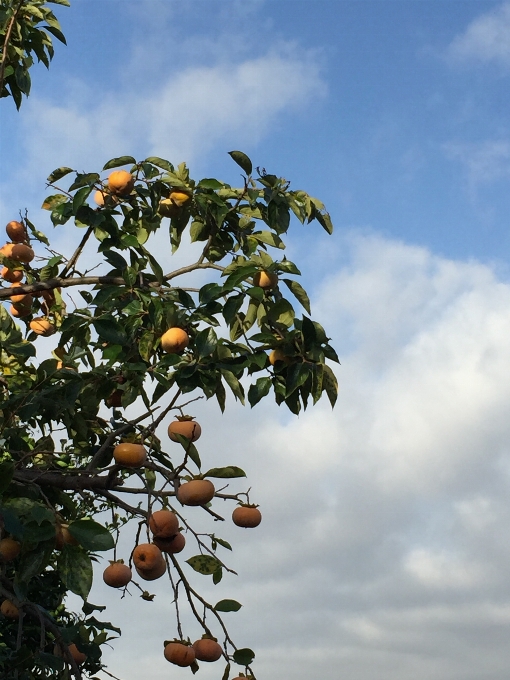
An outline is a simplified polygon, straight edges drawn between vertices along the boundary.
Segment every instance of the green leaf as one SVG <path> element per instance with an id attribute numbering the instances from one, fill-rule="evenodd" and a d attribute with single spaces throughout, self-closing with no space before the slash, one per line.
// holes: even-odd
<path id="1" fill-rule="evenodd" d="M 152 157 L 148 157 L 145 161 L 165 170 L 169 172 L 174 172 L 174 167 L 169 161 L 154 156 Z"/>
<path id="2" fill-rule="evenodd" d="M 224 378 L 226 382 L 229 386 L 236 399 L 238 399 L 244 406 L 244 390 L 240 382 L 232 372 L 222 368 L 221 373 Z"/>
<path id="3" fill-rule="evenodd" d="M 230 663 L 227 663 L 224 673 L 221 680 L 229 680 L 229 678 L 231 667 Z"/>
<path id="4" fill-rule="evenodd" d="M 247 155 L 240 151 L 235 150 L 228 153 L 232 158 L 241 168 L 247 175 L 251 175 L 253 167 L 250 159 Z"/>
<path id="5" fill-rule="evenodd" d="M 210 189 L 215 190 L 220 189 L 224 187 L 224 183 L 221 182 L 213 178 L 204 178 L 196 185 L 200 188 Z"/>
<path id="6" fill-rule="evenodd" d="M 49 210 L 53 211 L 59 206 L 68 202 L 68 197 L 63 194 L 56 194 L 48 196 L 43 202 L 42 205 L 42 209 Z"/>
<path id="7" fill-rule="evenodd" d="M 263 231 L 259 232 L 256 232 L 251 235 L 255 238 L 258 242 L 267 244 L 273 247 L 281 249 L 285 249 L 285 245 L 281 239 L 277 235 L 270 231 Z"/>
<path id="8" fill-rule="evenodd" d="M 84 519 L 73 522 L 69 526 L 69 531 L 74 538 L 87 550 L 92 551 L 103 551 L 113 549 L 115 544 L 113 538 L 106 528 L 94 521 L 88 519 Z"/>
<path id="9" fill-rule="evenodd" d="M 129 164 L 136 165 L 136 160 L 131 156 L 122 156 L 120 157 L 114 158 L 109 161 L 104 165 L 103 170 L 106 170 L 115 168 Z"/>
<path id="10" fill-rule="evenodd" d="M 212 576 L 213 583 L 216 585 L 217 584 L 222 580 L 223 574 L 223 570 L 221 566 L 219 566 L 214 572 Z"/>
<path id="11" fill-rule="evenodd" d="M 218 559 L 212 556 L 206 555 L 197 555 L 185 561 L 196 571 L 204 575 L 212 575 L 221 565 Z"/>
<path id="12" fill-rule="evenodd" d="M 330 367 L 324 364 L 324 370 L 323 385 L 328 397 L 332 407 L 334 407 L 337 399 L 338 393 L 338 383 L 335 375 Z"/>
<path id="13" fill-rule="evenodd" d="M 233 478 L 246 477 L 246 473 L 240 468 L 235 466 L 225 466 L 227 467 L 216 468 L 212 468 L 204 474 L 205 477 L 222 478 Z M 219 542 L 221 540 L 215 539 Z"/>
<path id="14" fill-rule="evenodd" d="M 100 179 L 98 173 L 87 173 L 83 174 L 77 173 L 76 179 L 69 188 L 69 191 L 73 191 L 76 189 L 86 186 L 91 186 Z"/>
<path id="15" fill-rule="evenodd" d="M 235 612 L 239 611 L 242 606 L 240 603 L 235 600 L 225 599 L 220 601 L 214 606 L 214 610 L 222 612 Z"/>
<path id="16" fill-rule="evenodd" d="M 257 404 L 260 400 L 268 394 L 271 386 L 271 382 L 272 382 L 270 377 L 262 377 L 258 378 L 255 384 L 250 386 L 248 394 L 248 400 L 251 406 L 252 407 Z"/>
<path id="17" fill-rule="evenodd" d="M 128 338 L 123 328 L 117 321 L 112 318 L 103 318 L 94 320 L 93 323 L 95 329 L 102 340 L 115 345 L 124 345 L 128 344 Z"/>
<path id="18" fill-rule="evenodd" d="M 45 25 L 43 28 L 48 31 L 52 34 L 61 42 L 66 45 L 67 45 L 67 43 L 64 35 L 60 30 L 53 26 Z"/>
<path id="19" fill-rule="evenodd" d="M 64 6 L 69 7 L 70 7 L 70 0 L 47 0 L 47 2 Z"/>
<path id="20" fill-rule="evenodd" d="M 201 466 L 201 460 L 198 451 L 195 446 L 193 442 L 184 436 L 175 432 L 174 435 L 178 441 L 183 447 L 189 457 L 195 464 L 199 469 Z"/>
<path id="21" fill-rule="evenodd" d="M 246 667 L 250 665 L 253 661 L 255 657 L 255 653 L 251 649 L 247 648 L 241 648 L 243 649 L 238 649 L 234 652 L 233 657 L 234 661 L 238 664 Z"/>
<path id="22" fill-rule="evenodd" d="M 47 178 L 47 182 L 51 184 L 57 181 L 71 172 L 73 172 L 73 168 L 63 166 L 54 170 Z"/>
<path id="23" fill-rule="evenodd" d="M 200 358 L 206 357 L 212 354 L 216 347 L 218 342 L 217 336 L 214 329 L 209 327 L 209 328 L 204 329 L 197 334 L 194 342 L 194 346 Z"/>
<path id="24" fill-rule="evenodd" d="M 72 592 L 80 596 L 86 600 L 92 586 L 93 572 L 92 563 L 88 554 L 84 552 L 82 548 L 76 546 L 64 545 L 58 560 L 57 564 L 61 579 L 66 587 Z"/>
<path id="25" fill-rule="evenodd" d="M 297 281 L 286 279 L 282 279 L 297 299 L 302 305 L 309 315 L 311 314 L 309 297 L 303 287 Z"/>

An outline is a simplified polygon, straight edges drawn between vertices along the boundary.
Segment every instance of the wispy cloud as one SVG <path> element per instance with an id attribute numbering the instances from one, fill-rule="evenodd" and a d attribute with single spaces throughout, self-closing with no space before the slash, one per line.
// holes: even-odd
<path id="1" fill-rule="evenodd" d="M 466 175 L 470 189 L 474 190 L 478 185 L 487 184 L 510 176 L 510 140 L 499 139 L 468 143 L 462 142 L 449 142 L 442 147 L 449 159 L 460 163 Z"/>
<path id="2" fill-rule="evenodd" d="M 506 67 L 510 66 L 510 3 L 505 3 L 488 12 L 483 14 L 472 21 L 465 31 L 454 39 L 448 48 L 448 56 L 453 61 L 461 62 L 465 61 L 496 62 Z"/>

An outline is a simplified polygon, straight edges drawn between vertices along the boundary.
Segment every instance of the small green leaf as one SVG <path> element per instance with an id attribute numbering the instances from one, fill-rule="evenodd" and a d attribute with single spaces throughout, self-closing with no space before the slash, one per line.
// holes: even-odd
<path id="1" fill-rule="evenodd" d="M 215 190 L 220 189 L 224 187 L 224 183 L 221 182 L 213 178 L 204 178 L 196 185 L 200 188 L 210 189 Z"/>
<path id="2" fill-rule="evenodd" d="M 115 544 L 113 538 L 106 528 L 92 520 L 86 519 L 73 522 L 69 526 L 69 531 L 74 538 L 87 550 L 94 551 L 103 551 L 113 549 Z"/>
<path id="3" fill-rule="evenodd" d="M 307 312 L 309 314 L 311 314 L 309 297 L 303 287 L 297 281 L 286 279 L 281 279 L 288 287 Z"/>
<path id="4" fill-rule="evenodd" d="M 251 175 L 253 167 L 250 158 L 245 154 L 243 152 L 234 150 L 228 153 L 232 158 L 242 169 L 247 175 Z"/>
<path id="5" fill-rule="evenodd" d="M 242 606 L 240 603 L 235 600 L 225 599 L 220 601 L 214 606 L 214 610 L 222 612 L 235 612 L 239 611 Z"/>
<path id="6" fill-rule="evenodd" d="M 262 377 L 258 378 L 255 384 L 250 386 L 248 394 L 248 400 L 251 406 L 252 407 L 257 404 L 260 400 L 268 394 L 271 386 L 271 377 Z"/>
<path id="7" fill-rule="evenodd" d="M 155 156 L 153 157 L 148 157 L 145 161 L 165 170 L 169 172 L 174 172 L 174 166 L 168 161 Z"/>
<path id="8" fill-rule="evenodd" d="M 208 555 L 197 555 L 185 561 L 196 571 L 204 575 L 212 575 L 220 566 L 221 568 L 221 563 L 215 557 Z"/>
<path id="9" fill-rule="evenodd" d="M 71 172 L 73 172 L 73 168 L 63 166 L 54 170 L 47 178 L 47 182 L 51 184 L 57 181 Z"/>
<path id="10" fill-rule="evenodd" d="M 129 164 L 136 165 L 136 160 L 131 156 L 122 156 L 120 157 L 114 158 L 109 161 L 104 165 L 103 170 L 106 170 L 115 168 Z"/>
<path id="11" fill-rule="evenodd" d="M 238 664 L 246 667 L 250 665 L 253 661 L 255 657 L 255 653 L 251 649 L 247 648 L 241 648 L 243 649 L 238 649 L 234 652 L 233 657 L 234 661 Z"/>
<path id="12" fill-rule="evenodd" d="M 222 478 L 233 478 L 246 477 L 246 473 L 240 468 L 235 466 L 227 466 L 219 468 L 212 468 L 204 474 L 205 477 Z M 222 544 L 219 539 L 215 539 Z"/>

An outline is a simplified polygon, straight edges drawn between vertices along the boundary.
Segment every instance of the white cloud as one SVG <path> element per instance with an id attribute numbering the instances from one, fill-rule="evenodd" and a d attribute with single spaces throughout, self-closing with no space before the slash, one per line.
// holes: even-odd
<path id="1" fill-rule="evenodd" d="M 469 186 L 473 190 L 479 185 L 487 184 L 510 176 L 510 141 L 506 139 L 495 139 L 472 143 L 452 142 L 445 144 L 443 148 L 449 159 L 459 162 L 465 171 Z"/>
<path id="2" fill-rule="evenodd" d="M 235 464 L 246 469 L 253 500 L 260 503 L 264 519 L 258 530 L 241 531 L 227 522 L 210 526 L 235 546 L 228 560 L 240 578 L 226 577 L 218 587 L 199 577 L 198 584 L 213 601 L 230 596 L 245 605 L 238 614 L 227 615 L 239 644 L 253 646 L 258 653 L 257 672 L 260 677 L 305 680 L 314 677 L 337 680 L 339 673 L 353 680 L 376 676 L 382 680 L 446 678 L 450 680 L 502 680 L 510 661 L 506 640 L 510 627 L 510 602 L 507 585 L 510 556 L 510 512 L 507 501 L 510 472 L 510 386 L 510 285 L 499 281 L 491 269 L 475 262 L 456 262 L 435 256 L 428 251 L 375 237 L 352 237 L 344 244 L 351 254 L 347 268 L 327 275 L 314 302 L 314 316 L 324 323 L 341 355 L 339 402 L 333 413 L 325 402 L 296 419 L 264 402 L 251 411 L 233 406 L 220 421 L 213 403 L 198 403 L 196 413 L 205 431 L 198 445 L 203 459 L 210 465 Z M 162 680 L 169 671 L 161 658 L 161 636 L 173 635 L 170 597 L 158 582 L 156 602 L 148 608 L 142 631 L 137 621 L 142 603 L 135 598 L 108 609 L 109 620 L 121 617 L 125 635 L 111 655 L 112 670 L 127 680 L 134 680 L 150 662 L 152 678 Z M 199 671 L 204 680 L 217 680 L 221 669 L 210 666 Z M 230 509 L 220 503 L 217 509 L 228 518 Z M 197 510 L 196 523 L 209 525 Z M 243 482 L 233 482 L 233 489 L 243 489 Z M 103 590 L 91 598 L 101 602 Z M 198 632 L 190 623 L 190 636 Z"/>
<path id="3" fill-rule="evenodd" d="M 35 200 L 37 208 L 40 203 L 40 191 L 33 191 L 43 186 L 46 176 L 56 167 L 67 165 L 82 171 L 100 168 L 108 158 L 129 154 L 142 158 L 151 155 L 167 158 L 176 164 L 185 160 L 190 165 L 198 160 L 204 165 L 208 153 L 220 143 L 226 148 L 252 148 L 278 119 L 281 114 L 303 106 L 314 98 L 324 95 L 325 87 L 318 64 L 313 54 L 284 45 L 280 50 L 243 60 L 217 63 L 206 66 L 192 66 L 175 72 L 166 70 L 153 74 L 142 90 L 128 82 L 116 93 L 99 94 L 92 86 L 79 82 L 69 83 L 67 100 L 64 104 L 33 97 L 27 102 L 21 118 L 24 134 L 26 161 L 20 171 L 4 183 L 3 189 L 10 202 Z M 24 177 L 32 178 L 28 187 Z"/>
<path id="4" fill-rule="evenodd" d="M 455 38 L 449 48 L 449 57 L 454 61 L 479 61 L 483 63 L 496 62 L 506 67 L 510 65 L 510 3 L 505 3 L 476 18 L 467 28 L 465 32 Z"/>

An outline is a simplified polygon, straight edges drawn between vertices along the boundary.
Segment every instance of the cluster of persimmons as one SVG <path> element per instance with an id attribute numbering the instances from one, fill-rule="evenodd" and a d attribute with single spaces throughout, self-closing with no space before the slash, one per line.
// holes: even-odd
<path id="1" fill-rule="evenodd" d="M 6 282 L 10 283 L 14 293 L 10 296 L 11 305 L 10 310 L 11 315 L 16 318 L 26 317 L 32 315 L 33 295 L 29 293 L 16 293 L 15 288 L 23 285 L 24 271 L 24 266 L 30 263 L 35 257 L 34 251 L 29 244 L 28 235 L 25 225 L 21 222 L 13 220 L 6 225 L 7 236 L 11 240 L 0 248 L 0 253 L 10 260 L 16 265 L 12 268 L 3 265 L 0 275 Z M 29 324 L 31 330 L 38 335 L 49 336 L 55 332 L 56 328 L 46 314 L 45 316 L 33 318 Z M 43 301 L 41 307 L 49 314 L 50 308 L 55 302 L 55 294 L 50 290 L 40 292 Z"/>

